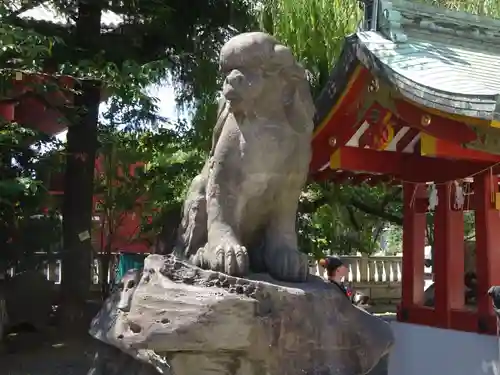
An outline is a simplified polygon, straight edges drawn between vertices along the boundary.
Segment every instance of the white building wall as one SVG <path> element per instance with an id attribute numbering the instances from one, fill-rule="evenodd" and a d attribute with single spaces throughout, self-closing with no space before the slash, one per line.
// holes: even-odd
<path id="1" fill-rule="evenodd" d="M 498 337 L 458 331 L 441 329 L 393 321 L 391 325 L 395 336 L 395 346 L 389 357 L 389 368 L 388 375 L 500 375 L 499 358 L 499 344 Z"/>

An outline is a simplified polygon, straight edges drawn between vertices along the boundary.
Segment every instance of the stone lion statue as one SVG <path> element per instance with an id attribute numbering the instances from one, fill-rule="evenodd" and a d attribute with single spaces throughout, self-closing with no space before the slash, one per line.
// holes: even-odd
<path id="1" fill-rule="evenodd" d="M 235 276 L 244 276 L 249 272 L 267 272 L 277 280 L 300 282 L 306 280 L 308 273 L 308 261 L 306 256 L 297 250 L 296 215 L 299 196 L 307 177 L 311 154 L 310 144 L 315 109 L 305 71 L 296 61 L 290 49 L 280 44 L 276 39 L 265 33 L 252 32 L 238 35 L 227 42 L 220 51 L 220 66 L 225 78 L 209 157 L 201 172 L 191 183 L 185 202 L 175 254 L 188 259 L 197 266 Z"/>

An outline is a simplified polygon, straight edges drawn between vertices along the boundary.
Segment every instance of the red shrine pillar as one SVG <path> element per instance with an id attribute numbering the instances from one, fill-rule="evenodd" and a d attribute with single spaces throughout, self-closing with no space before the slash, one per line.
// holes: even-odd
<path id="1" fill-rule="evenodd" d="M 398 314 L 398 320 L 403 321 L 408 321 L 409 317 L 409 311 L 414 305 L 423 305 L 424 293 L 424 261 L 426 218 L 426 214 L 417 212 L 415 204 L 426 192 L 425 185 L 409 183 L 403 183 L 403 244 L 402 277 L 402 298 L 400 308 Z"/>
<path id="2" fill-rule="evenodd" d="M 435 311 L 436 325 L 443 328 L 450 328 L 451 324 L 451 310 L 463 309 L 464 305 L 464 224 L 463 210 L 452 210 L 452 188 L 451 183 L 437 185 L 438 197 L 438 204 L 436 207 L 434 218 L 434 249 L 433 270 L 435 277 Z"/>
<path id="3" fill-rule="evenodd" d="M 495 209 L 495 195 L 498 191 L 498 180 L 497 176 L 492 175 L 490 171 L 486 171 L 474 177 L 475 220 L 476 252 L 477 294 L 478 322 L 478 327 L 479 331 L 486 331 L 489 325 L 488 322 L 493 320 L 489 318 L 492 313 L 491 301 L 486 293 L 490 286 L 495 285 L 500 285 L 500 273 L 498 269 L 500 266 L 500 211 Z"/>

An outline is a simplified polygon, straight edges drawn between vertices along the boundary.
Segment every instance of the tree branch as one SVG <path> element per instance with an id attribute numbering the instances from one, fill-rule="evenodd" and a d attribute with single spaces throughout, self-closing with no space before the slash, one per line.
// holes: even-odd
<path id="1" fill-rule="evenodd" d="M 358 231 L 360 230 L 360 226 L 354 214 L 353 207 L 354 206 L 348 205 L 346 206 L 345 206 L 350 220 L 352 225 L 356 231 Z"/>
<path id="2" fill-rule="evenodd" d="M 163 59 L 167 59 L 172 63 L 174 63 L 173 59 L 165 52 L 176 46 L 172 40 L 158 33 L 153 33 L 148 29 L 146 25 L 136 24 L 123 24 L 112 31 L 101 34 L 99 38 L 95 41 L 96 49 L 104 53 L 104 59 L 109 62 L 113 62 L 119 66 L 126 60 L 133 60 L 141 64 Z M 30 19 L 25 19 L 13 16 L 9 21 L 14 25 L 22 28 L 31 29 L 40 34 L 47 37 L 56 37 L 63 41 L 63 44 L 55 44 L 53 52 L 54 58 L 60 62 L 65 62 L 76 63 L 81 59 L 79 51 L 74 48 L 74 25 L 60 25 L 45 21 Z"/>
<path id="3" fill-rule="evenodd" d="M 382 234 L 385 227 L 385 223 L 383 222 L 382 222 L 377 226 L 373 239 L 374 241 L 378 241 L 381 235 Z"/>
<path id="4" fill-rule="evenodd" d="M 389 213 L 385 211 L 386 206 L 400 193 L 401 189 L 398 188 L 389 194 L 386 194 L 382 202 L 381 207 L 375 207 L 368 205 L 360 200 L 355 198 L 352 198 L 344 203 L 348 206 L 348 204 L 367 214 L 378 217 L 397 225 L 402 225 L 403 221 L 402 217 Z M 306 200 L 301 202 L 299 205 L 299 211 L 303 213 L 313 213 L 322 206 L 328 203 L 328 197 L 324 196 L 314 201 L 310 201 Z"/>
<path id="5" fill-rule="evenodd" d="M 17 17 L 21 15 L 21 14 L 34 8 L 42 5 L 46 3 L 47 1 L 48 0 L 43 0 L 41 1 L 36 1 L 30 2 L 26 4 L 26 3 L 18 9 L 12 11 L 8 14 L 6 18 L 8 19 L 12 19 Z"/>
<path id="6" fill-rule="evenodd" d="M 384 207 L 388 205 L 392 200 L 402 193 L 402 187 L 395 187 L 391 193 L 385 195 L 383 200 L 382 203 L 382 207 Z"/>
<path id="7" fill-rule="evenodd" d="M 395 224 L 398 225 L 402 225 L 403 221 L 402 217 L 389 213 L 374 207 L 369 206 L 364 203 L 353 198 L 348 202 L 353 206 L 361 211 L 362 211 L 373 216 L 375 216 Z"/>

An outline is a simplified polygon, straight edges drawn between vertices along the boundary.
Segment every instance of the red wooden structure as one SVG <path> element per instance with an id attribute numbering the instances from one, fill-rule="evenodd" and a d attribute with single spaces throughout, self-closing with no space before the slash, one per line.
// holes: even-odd
<path id="1" fill-rule="evenodd" d="M 0 114 L 6 121 L 15 121 L 27 126 L 44 132 L 53 135 L 61 132 L 67 128 L 68 124 L 58 111 L 53 108 L 72 103 L 73 97 L 69 90 L 74 87 L 74 79 L 67 76 L 55 76 L 43 74 L 27 74 L 17 73 L 14 78 L 11 92 L 6 93 L 9 98 L 15 98 L 7 103 L 0 103 Z M 38 97 L 36 86 L 44 84 L 58 86 L 66 90 L 48 90 L 43 95 L 44 102 Z"/>
<path id="2" fill-rule="evenodd" d="M 0 116 L 10 122 L 14 121 L 51 135 L 57 134 L 65 130 L 68 124 L 60 113 L 51 108 L 72 103 L 73 99 L 72 94 L 66 94 L 67 90 L 54 90 L 44 95 L 45 103 L 28 93 L 34 90 L 34 85 L 46 83 L 59 85 L 69 89 L 73 87 L 75 81 L 70 77 L 63 76 L 57 77 L 42 74 L 36 75 L 17 74 L 15 78 L 12 91 L 8 97 L 20 98 L 18 101 L 0 102 Z M 149 252 L 150 244 L 147 240 L 135 239 L 141 227 L 141 212 L 125 213 L 112 245 L 113 251 L 141 253 Z M 100 224 L 96 223 L 92 236 L 92 242 L 96 251 L 100 251 L 101 245 L 107 241 L 106 236 L 101 229 Z M 63 196 L 63 175 L 53 175 L 50 182 L 51 188 L 50 194 L 57 196 Z M 96 158 L 96 173 L 101 170 L 100 159 Z M 131 166 L 131 174 L 133 174 L 136 167 L 143 163 Z M 94 201 L 97 207 L 100 198 L 95 196 Z M 100 217 L 96 209 L 95 218 Z M 50 108 L 46 105 L 50 103 Z"/>
<path id="3" fill-rule="evenodd" d="M 131 253 L 149 253 L 151 248 L 151 243 L 146 239 L 140 236 L 143 217 L 143 211 L 139 203 L 134 212 L 118 213 L 117 218 L 119 222 L 116 228 L 116 231 L 111 242 L 112 252 L 118 252 L 116 251 Z M 99 230 L 99 223 L 103 224 L 106 220 L 99 207 L 102 201 L 102 197 L 94 196 L 95 212 L 95 218 L 99 218 L 99 222 L 93 235 L 93 239 L 94 247 L 99 249 L 103 248 L 107 241 L 107 231 L 102 229 L 102 224 Z M 95 170 L 96 174 L 105 173 L 102 156 L 96 157 Z M 145 166 L 141 161 L 133 164 L 129 165 L 129 172 L 130 176 L 134 176 L 136 168 Z M 141 201 L 142 197 L 137 197 L 137 203 Z"/>
<path id="4" fill-rule="evenodd" d="M 391 30 L 390 20 L 385 19 L 385 29 L 377 29 L 376 22 L 371 23 L 371 28 L 347 38 L 340 58 L 325 88 L 317 101 L 316 127 L 312 143 L 313 153 L 310 169 L 311 177 L 316 180 L 329 180 L 345 183 L 370 183 L 389 182 L 402 185 L 404 206 L 403 235 L 403 282 L 402 301 L 398 311 L 398 321 L 480 333 L 496 333 L 496 325 L 487 291 L 490 285 L 500 285 L 500 272 L 493 271 L 500 266 L 500 197 L 498 179 L 500 172 L 500 149 L 498 124 L 496 120 L 494 98 L 484 92 L 485 85 L 472 73 L 468 76 L 469 92 L 464 95 L 462 86 L 455 91 L 453 78 L 461 74 L 462 62 L 448 64 L 443 53 L 438 62 L 430 40 L 423 48 L 411 38 L 410 29 L 407 36 L 399 23 Z M 466 209 L 475 212 L 477 292 L 477 309 L 464 306 L 464 223 L 463 214 Z M 434 249 L 435 307 L 424 307 L 424 258 L 426 215 L 429 209 L 429 183 L 437 188 L 438 202 L 435 208 Z M 407 19 L 415 18 L 414 9 L 395 8 L 400 2 L 391 2 L 389 12 L 399 11 Z M 454 200 L 457 185 L 467 192 L 462 206 Z M 379 18 L 389 14 L 383 8 L 387 2 L 382 1 L 378 12 Z M 461 41 L 458 37 L 453 49 L 458 55 Z M 416 67 L 420 75 L 413 74 L 411 67 Z M 435 77 L 434 81 L 425 79 L 426 74 Z M 454 40 L 446 33 L 448 44 Z M 434 85 L 435 80 L 441 82 L 439 87 Z M 439 81 L 441 73 L 447 75 Z"/>

